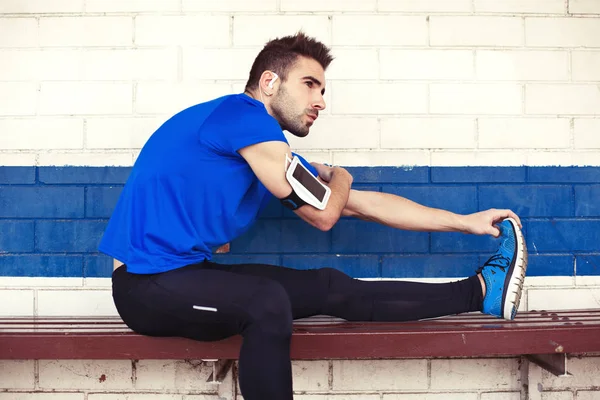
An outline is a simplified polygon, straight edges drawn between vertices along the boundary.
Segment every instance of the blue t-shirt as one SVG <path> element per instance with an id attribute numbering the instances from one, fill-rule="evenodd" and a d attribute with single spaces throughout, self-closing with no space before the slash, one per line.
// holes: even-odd
<path id="1" fill-rule="evenodd" d="M 250 227 L 272 196 L 255 175 L 238 150 L 247 146 L 266 141 L 287 141 L 277 121 L 269 115 L 263 104 L 244 94 L 226 96 L 185 109 L 168 120 L 150 137 L 137 158 L 111 217 L 99 247 L 100 251 L 125 263 L 129 272 L 142 274 L 163 272 L 211 258 L 213 248 L 229 242 L 243 233 Z M 301 158 L 305 165 L 316 175 L 316 170 Z"/>

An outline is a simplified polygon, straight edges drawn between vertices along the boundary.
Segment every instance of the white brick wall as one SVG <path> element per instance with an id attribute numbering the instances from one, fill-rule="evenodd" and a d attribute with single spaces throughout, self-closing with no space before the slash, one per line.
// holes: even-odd
<path id="1" fill-rule="evenodd" d="M 256 53 L 267 40 L 302 29 L 331 46 L 336 58 L 327 73 L 327 109 L 307 139 L 294 141 L 295 147 L 304 151 L 327 152 L 332 157 L 352 163 L 378 163 L 380 158 L 352 153 L 360 149 L 400 155 L 406 148 L 419 151 L 413 162 L 445 161 L 452 165 L 485 159 L 490 151 L 498 159 L 504 150 L 513 150 L 503 164 L 572 162 L 600 163 L 590 150 L 599 149 L 595 129 L 600 111 L 600 2 L 593 0 L 370 0 L 366 1 L 228 0 L 213 2 L 205 0 L 91 0 L 27 1 L 5 0 L 0 7 L 0 126 L 9 128 L 0 132 L 0 163 L 14 162 L 17 152 L 34 154 L 36 163 L 60 164 L 84 155 L 121 149 L 129 153 L 130 164 L 155 126 L 146 116 L 162 120 L 187 106 L 225 94 L 241 91 Z M 78 116 L 88 125 L 83 129 L 72 127 L 45 141 L 40 133 L 2 134 L 48 122 L 56 127 L 53 117 L 68 119 Z M 461 129 L 461 117 L 475 121 L 474 131 Z M 506 132 L 511 140 L 498 140 L 497 132 Z M 543 130 L 557 134 L 543 140 Z M 415 134 L 408 137 L 401 132 L 405 127 Z M 561 154 L 546 154 L 543 149 L 551 149 Z M 566 123 L 574 127 L 572 132 L 565 132 Z M 351 131 L 349 121 L 360 124 Z"/>

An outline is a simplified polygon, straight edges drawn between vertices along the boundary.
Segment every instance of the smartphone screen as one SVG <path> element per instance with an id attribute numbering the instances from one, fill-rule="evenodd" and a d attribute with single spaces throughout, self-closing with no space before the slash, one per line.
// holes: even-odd
<path id="1" fill-rule="evenodd" d="M 324 187 L 320 184 L 314 176 L 299 163 L 295 166 L 292 176 L 297 180 L 311 193 L 320 201 L 323 201 L 326 191 Z"/>

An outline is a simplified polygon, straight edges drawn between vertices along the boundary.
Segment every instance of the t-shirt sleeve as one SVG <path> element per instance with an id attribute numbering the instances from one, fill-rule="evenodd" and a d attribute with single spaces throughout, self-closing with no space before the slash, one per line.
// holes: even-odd
<path id="1" fill-rule="evenodd" d="M 275 141 L 280 141 L 288 143 L 278 123 L 266 113 L 263 115 L 254 115 L 250 114 L 246 116 L 239 126 L 232 130 L 227 136 L 227 143 L 229 148 L 232 152 L 236 152 L 245 147 L 262 142 Z"/>
<path id="2" fill-rule="evenodd" d="M 315 167 L 311 165 L 308 161 L 298 154 L 293 152 L 292 153 L 293 156 L 297 156 L 303 165 L 310 170 L 312 174 L 316 177 L 318 176 L 318 173 Z"/>

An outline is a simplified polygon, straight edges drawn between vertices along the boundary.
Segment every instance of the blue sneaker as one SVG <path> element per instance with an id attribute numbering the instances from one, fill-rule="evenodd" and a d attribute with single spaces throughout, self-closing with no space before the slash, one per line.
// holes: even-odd
<path id="1" fill-rule="evenodd" d="M 482 274 L 486 287 L 486 294 L 483 301 L 483 312 L 503 319 L 513 320 L 518 310 L 528 259 L 527 250 L 522 233 L 514 219 L 508 217 L 498 225 L 500 229 L 502 242 L 497 252 L 491 257 L 484 264 L 477 272 Z"/>

